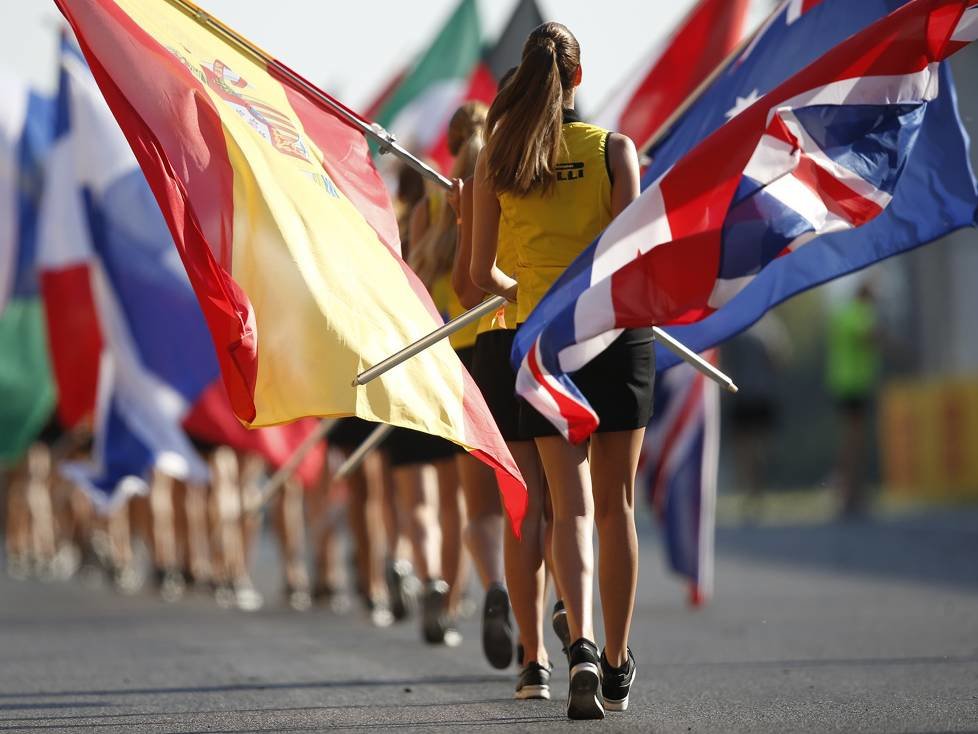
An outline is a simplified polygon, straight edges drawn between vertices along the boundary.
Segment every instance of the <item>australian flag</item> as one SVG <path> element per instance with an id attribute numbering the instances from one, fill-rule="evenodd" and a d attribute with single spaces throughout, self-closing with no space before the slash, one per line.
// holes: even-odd
<path id="1" fill-rule="evenodd" d="M 840 44 L 750 104 L 651 181 L 645 190 L 564 273 L 517 334 L 511 359 L 519 371 L 516 388 L 572 442 L 582 441 L 598 426 L 598 418 L 569 376 L 600 353 L 624 328 L 700 321 L 730 304 L 779 262 L 809 287 L 891 254 L 855 239 L 840 250 L 837 263 L 822 268 L 825 254 L 815 247 L 824 235 L 854 231 L 878 217 L 893 201 L 913 153 L 932 179 L 943 179 L 947 154 L 914 153 L 930 104 L 939 98 L 942 61 L 978 36 L 977 0 L 914 0 Z M 913 202 L 920 218 L 933 217 L 932 229 L 947 231 L 949 221 Z M 972 204 L 960 226 L 973 222 L 975 193 L 969 170 L 966 176 Z M 966 148 L 951 160 L 967 171 Z M 919 231 L 904 236 L 920 243 Z M 780 58 L 768 58 L 768 65 L 781 64 Z M 814 263 L 802 256 L 813 249 Z M 687 341 L 695 350 L 705 345 Z M 798 4 L 788 3 L 782 13 Z"/>
<path id="2" fill-rule="evenodd" d="M 671 334 L 697 351 L 722 342 L 752 325 L 768 310 L 801 291 L 933 241 L 954 230 L 975 224 L 978 201 L 968 155 L 968 140 L 959 119 L 953 81 L 948 64 L 940 64 L 937 97 L 922 111 L 923 121 L 911 120 L 918 136 L 898 178 L 881 181 L 888 206 L 877 218 L 854 231 L 844 227 L 829 230 L 804 249 L 793 248 L 791 258 L 776 258 L 761 269 L 748 258 L 736 262 L 733 254 L 724 261 L 725 291 L 695 315 L 703 320 L 669 329 Z M 666 135 L 647 152 L 653 162 L 643 177 L 643 186 L 650 186 L 701 141 L 784 81 L 846 38 L 906 4 L 906 0 L 787 0 L 774 12 L 740 54 L 734 57 L 705 93 L 671 126 Z M 674 354 L 657 346 L 657 367 L 664 370 L 678 362 Z M 965 40 L 973 36 L 974 10 L 965 13 L 958 34 Z M 850 163 L 863 151 L 857 146 L 847 158 Z M 777 247 L 770 239 L 764 247 Z M 841 117 L 835 127 L 845 124 Z"/>

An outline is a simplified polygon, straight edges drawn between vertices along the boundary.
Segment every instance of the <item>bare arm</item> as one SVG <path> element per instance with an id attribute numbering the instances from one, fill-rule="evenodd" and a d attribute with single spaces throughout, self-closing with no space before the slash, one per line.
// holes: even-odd
<path id="1" fill-rule="evenodd" d="M 407 249 L 402 248 L 403 252 L 402 255 L 404 260 L 408 261 L 412 250 L 417 243 L 421 240 L 430 225 L 428 210 L 428 199 L 426 195 L 413 207 L 409 220 Z"/>
<path id="2" fill-rule="evenodd" d="M 617 217 L 640 193 L 640 171 L 638 157 L 635 146 L 631 139 L 618 133 L 612 133 L 608 139 L 608 156 L 613 180 L 611 200 L 611 212 L 613 217 Z"/>
<path id="3" fill-rule="evenodd" d="M 474 177 L 472 250 L 470 268 L 470 275 L 474 284 L 482 290 L 492 294 L 501 295 L 511 302 L 516 300 L 517 283 L 496 266 L 496 258 L 498 243 L 498 228 L 500 209 L 497 197 L 487 176 L 483 151 L 479 156 Z"/>
<path id="4" fill-rule="evenodd" d="M 473 192 L 472 179 L 468 179 L 463 185 L 461 189 L 459 240 L 452 272 L 452 286 L 462 306 L 467 309 L 471 308 L 479 304 L 485 296 L 484 291 L 476 286 L 469 275 L 471 260 L 472 246 L 473 212 Z"/>

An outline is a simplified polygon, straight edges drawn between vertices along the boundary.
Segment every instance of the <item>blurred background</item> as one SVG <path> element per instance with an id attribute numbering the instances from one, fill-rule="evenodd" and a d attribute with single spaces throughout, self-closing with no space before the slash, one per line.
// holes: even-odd
<path id="1" fill-rule="evenodd" d="M 704 469 L 674 518 L 656 517 L 655 451 L 648 448 L 640 482 L 642 562 L 634 645 L 642 661 L 655 657 L 655 712 L 684 732 L 701 715 L 706 728 L 796 730 L 800 721 L 818 731 L 927 725 L 945 710 L 924 705 L 951 699 L 962 717 L 941 719 L 944 729 L 974 729 L 978 563 L 978 231 L 967 229 L 798 295 L 719 348 L 715 359 L 740 387 L 738 395 L 721 395 L 716 515 L 716 604 L 705 605 L 713 586 L 713 516 L 706 511 L 714 491 Z M 17 706 L 79 708 L 71 713 L 127 717 L 157 706 L 169 717 L 211 715 L 233 707 L 245 711 L 236 728 L 283 727 L 320 706 L 324 685 L 338 708 L 350 704 L 352 726 L 369 716 L 381 728 L 418 712 L 405 703 L 419 679 L 428 701 L 444 699 L 443 690 L 474 699 L 450 721 L 487 721 L 500 714 L 499 700 L 485 701 L 487 682 L 510 696 L 510 678 L 487 678 L 476 641 L 471 569 L 457 605 L 465 657 L 418 656 L 417 631 L 395 626 L 384 637 L 362 638 L 363 623 L 346 614 L 358 599 L 374 627 L 390 627 L 398 613 L 371 593 L 371 583 L 394 589 L 406 542 L 392 533 L 380 571 L 355 553 L 362 536 L 386 533 L 395 502 L 380 459 L 366 467 L 364 484 L 332 485 L 311 467 L 258 517 L 241 511 L 309 428 L 296 425 L 274 450 L 236 434 L 235 452 L 202 439 L 195 446 L 210 462 L 212 492 L 204 502 L 180 482 L 151 482 L 167 499 L 132 502 L 133 511 L 93 520 L 93 507 L 73 488 L 55 491 L 23 480 L 14 516 L 5 502 L 7 576 L 0 581 L 0 660 L 0 710 L 14 716 Z M 459 7 L 459 1 L 311 3 L 306 0 L 202 0 L 203 7 L 349 106 L 370 118 Z M 542 13 L 566 23 L 582 43 L 584 75 L 577 103 L 585 118 L 600 121 L 694 6 L 694 1 L 537 0 Z M 58 90 L 61 19 L 52 1 L 6 2 L 0 13 L 0 70 L 50 97 Z M 978 43 L 951 58 L 961 118 L 970 137 L 978 136 Z M 0 467 L 0 495 L 26 476 L 51 476 L 43 456 L 27 454 L 26 443 Z M 517 0 L 479 1 L 480 43 L 491 47 L 517 6 Z M 83 586 L 19 583 L 24 577 L 65 578 L 77 572 L 94 586 L 112 586 L 126 597 L 89 595 Z M 248 717 L 269 680 L 268 694 L 295 707 L 257 723 Z M 331 648 L 323 652 L 321 616 L 280 616 L 316 605 L 335 613 Z M 782 3 L 750 0 L 746 30 L 754 30 Z M 227 625 L 212 607 L 219 606 L 260 613 L 251 624 Z M 147 579 L 166 602 L 185 601 L 165 616 L 139 590 Z M 57 678 L 50 664 L 69 647 L 83 654 Z M 395 124 L 390 129 L 420 154 L 431 152 Z M 784 705 L 761 723 L 756 713 L 778 699 Z M 61 560 L 61 543 L 81 547 L 80 556 Z M 244 433 L 232 416 L 216 433 Z M 155 676 L 156 684 L 133 690 L 129 680 Z M 537 722 L 514 710 L 505 723 Z M 0 380 L 11 358 L 0 349 Z M 810 9 L 818 2 L 791 0 L 785 4 Z M 335 451 L 324 459 L 334 467 L 344 458 Z M 437 492 L 426 486 L 426 501 L 438 505 Z M 703 614 L 676 614 L 688 603 Z M 639 705 L 653 687 L 642 680 Z M 90 683 L 88 657 L 100 666 Z M 715 710 L 742 717 L 710 719 Z M 158 666 L 149 675 L 140 654 Z"/>
<path id="2" fill-rule="evenodd" d="M 869 395 L 864 458 L 867 482 L 888 502 L 978 500 L 978 342 L 972 320 L 978 311 L 978 234 L 967 229 L 911 253 L 799 296 L 777 309 L 762 330 L 772 362 L 769 394 L 772 430 L 751 431 L 755 466 L 737 465 L 734 454 L 742 420 L 734 421 L 736 398 L 724 396 L 724 438 L 719 486 L 724 493 L 747 492 L 747 484 L 775 492 L 806 491 L 822 513 L 829 510 L 827 489 L 837 484 L 840 424 L 826 374 L 831 344 L 829 329 L 832 313 L 853 298 L 863 283 L 870 283 L 877 318 L 879 372 Z M 454 0 L 430 0 L 421 7 L 389 0 L 322 10 L 322 21 L 310 23 L 307 2 L 283 0 L 274 4 L 274 13 L 265 3 L 212 0 L 206 8 L 355 109 L 366 110 L 398 71 L 423 50 L 456 6 Z M 576 33 L 585 52 L 579 105 L 586 115 L 596 115 L 601 105 L 692 7 L 693 2 L 655 3 L 641 9 L 642 23 L 626 22 L 637 10 L 632 0 L 609 0 L 602 4 L 601 22 L 595 20 L 589 3 L 540 0 L 543 13 L 556 13 Z M 0 30 L 0 64 L 46 93 L 56 88 L 59 15 L 51 2 L 8 4 Z M 971 47 L 952 59 L 962 119 L 972 136 L 978 131 L 978 50 Z M 498 35 L 516 2 L 481 3 L 479 7 L 486 39 Z M 751 344 L 759 344 L 756 334 L 724 348 L 723 360 L 736 379 L 739 359 L 751 360 Z M 748 26 L 754 28 L 776 5 L 769 0 L 752 0 Z M 369 27 L 370 34 L 350 34 L 339 29 Z M 720 514 L 739 510 L 723 503 Z"/>

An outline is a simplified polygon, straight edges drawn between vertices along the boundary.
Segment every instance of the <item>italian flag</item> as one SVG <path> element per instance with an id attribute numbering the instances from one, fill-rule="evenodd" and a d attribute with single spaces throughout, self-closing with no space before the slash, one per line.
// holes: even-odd
<path id="1" fill-rule="evenodd" d="M 443 167 L 447 162 L 443 155 L 436 155 L 451 116 L 460 105 L 469 98 L 470 78 L 481 59 L 483 38 L 476 0 L 462 0 L 436 37 L 429 49 L 420 57 L 401 82 L 377 112 L 376 121 L 395 134 L 403 145 L 417 154 L 435 158 L 437 163 Z"/>
<path id="2" fill-rule="evenodd" d="M 446 172 L 452 160 L 447 147 L 447 126 L 455 110 L 466 101 L 478 100 L 489 104 L 495 96 L 498 80 L 507 69 L 519 63 L 523 43 L 530 32 L 544 20 L 534 0 L 520 0 L 496 43 L 485 48 L 475 0 L 463 0 L 439 32 L 430 47 L 413 66 L 393 79 L 369 107 L 366 116 L 377 121 L 395 135 L 410 150 L 432 160 Z"/>

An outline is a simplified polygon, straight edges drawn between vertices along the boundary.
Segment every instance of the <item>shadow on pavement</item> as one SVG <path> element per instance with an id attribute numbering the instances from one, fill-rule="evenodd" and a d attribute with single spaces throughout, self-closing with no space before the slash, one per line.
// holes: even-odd
<path id="1" fill-rule="evenodd" d="M 815 525 L 772 526 L 758 525 L 718 528 L 717 551 L 720 560 L 727 554 L 782 565 L 801 565 L 840 574 L 863 575 L 978 590 L 978 509 L 969 507 L 952 510 L 929 511 L 900 518 L 868 519 Z"/>
<path id="2" fill-rule="evenodd" d="M 156 688 L 136 688 L 105 690 L 79 690 L 0 693 L 0 699 L 51 698 L 82 696 L 170 695 L 191 694 L 224 693 L 270 690 L 286 690 L 376 687 L 469 685 L 488 683 L 511 683 L 511 676 L 498 675 L 492 676 L 456 676 L 436 676 L 423 678 L 379 679 L 360 679 L 345 681 L 270 682 L 239 683 L 210 686 L 191 686 Z M 0 704 L 0 710 L 5 705 Z"/>

